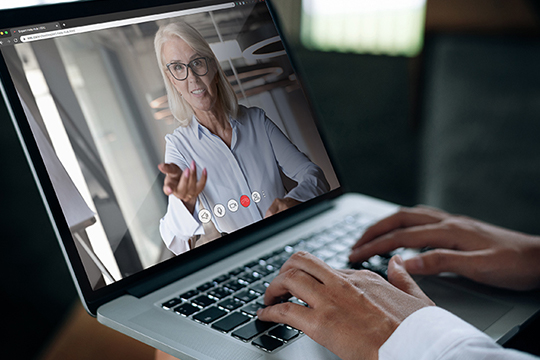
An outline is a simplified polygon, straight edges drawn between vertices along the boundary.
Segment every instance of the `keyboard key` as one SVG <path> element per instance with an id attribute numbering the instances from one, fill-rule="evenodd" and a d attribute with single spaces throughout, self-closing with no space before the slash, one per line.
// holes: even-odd
<path id="1" fill-rule="evenodd" d="M 215 286 L 213 282 L 207 282 L 207 283 L 200 285 L 202 286 L 197 287 L 197 291 L 198 290 L 202 292 L 207 290 Z"/>
<path id="2" fill-rule="evenodd" d="M 308 306 L 308 304 L 304 301 L 295 297 L 291 297 L 288 301 L 290 302 L 304 306 Z"/>
<path id="3" fill-rule="evenodd" d="M 201 309 L 189 303 L 185 303 L 181 305 L 175 308 L 174 307 L 174 312 L 184 316 L 188 316 L 200 310 Z"/>
<path id="4" fill-rule="evenodd" d="M 224 310 L 220 309 L 216 307 L 211 307 L 193 316 L 193 320 L 194 319 L 205 324 L 208 324 L 227 314 L 228 313 Z"/>
<path id="5" fill-rule="evenodd" d="M 214 282 L 218 284 L 222 284 L 220 283 L 227 281 L 230 277 L 230 275 L 228 274 L 224 274 L 220 276 L 214 279 L 213 278 L 213 283 Z"/>
<path id="6" fill-rule="evenodd" d="M 273 255 L 273 253 L 269 253 L 265 255 L 260 258 L 261 260 L 265 261 L 272 257 Z"/>
<path id="7" fill-rule="evenodd" d="M 293 329 L 284 325 L 281 325 L 277 327 L 268 332 L 268 334 L 282 340 L 286 342 L 289 341 L 299 335 L 299 331 L 295 329 Z"/>
<path id="8" fill-rule="evenodd" d="M 294 248 L 304 242 L 304 240 L 302 239 L 289 244 L 290 247 Z"/>
<path id="9" fill-rule="evenodd" d="M 202 295 L 192 300 L 192 304 L 193 303 L 202 307 L 206 307 L 216 302 L 216 300 L 212 299 L 205 295 Z"/>
<path id="10" fill-rule="evenodd" d="M 237 299 L 233 298 L 229 298 L 218 303 L 219 306 L 230 311 L 232 311 L 245 304 L 241 301 Z"/>
<path id="11" fill-rule="evenodd" d="M 240 267 L 235 269 L 228 273 L 230 274 L 228 275 L 235 276 L 241 273 L 245 270 L 243 267 Z"/>
<path id="12" fill-rule="evenodd" d="M 267 261 L 267 264 L 271 265 L 275 268 L 278 269 L 285 263 L 288 258 L 288 256 L 278 256 L 272 258 Z"/>
<path id="13" fill-rule="evenodd" d="M 191 290 L 187 292 L 181 295 L 180 294 L 180 298 L 188 300 L 189 299 L 199 294 L 200 292 L 197 290 Z"/>
<path id="14" fill-rule="evenodd" d="M 233 332 L 232 335 L 244 341 L 247 341 L 269 329 L 277 323 L 269 322 L 264 322 L 257 319 L 254 321 Z"/>
<path id="15" fill-rule="evenodd" d="M 255 272 L 261 276 L 262 277 L 268 275 L 271 271 L 264 265 L 259 264 L 256 266 L 251 268 L 251 271 Z"/>
<path id="16" fill-rule="evenodd" d="M 257 310 L 258 310 L 265 307 L 264 305 L 258 302 L 253 302 L 241 308 L 241 311 L 245 313 L 254 317 L 256 316 L 256 314 Z"/>
<path id="17" fill-rule="evenodd" d="M 325 261 L 331 267 L 335 269 L 346 269 L 348 266 L 348 261 L 344 261 L 340 259 L 331 258 Z"/>
<path id="18" fill-rule="evenodd" d="M 245 268 L 251 268 L 259 264 L 259 260 L 256 260 L 244 265 Z"/>
<path id="19" fill-rule="evenodd" d="M 338 242 L 334 242 L 328 245 L 325 247 L 335 252 L 336 253 L 340 253 L 338 252 L 349 250 L 350 248 L 350 246 L 341 242 L 341 240 L 340 238 Z"/>
<path id="20" fill-rule="evenodd" d="M 271 337 L 267 335 L 263 335 L 252 342 L 252 345 L 256 346 L 266 351 L 270 352 L 274 350 L 283 345 L 283 342 L 277 339 Z"/>
<path id="21" fill-rule="evenodd" d="M 272 253 L 272 256 L 276 256 L 281 254 L 285 251 L 283 249 L 279 249 L 275 251 Z"/>
<path id="22" fill-rule="evenodd" d="M 224 283 L 223 282 L 223 286 L 234 292 L 235 292 L 245 287 L 246 285 L 239 283 L 235 278 Z"/>
<path id="23" fill-rule="evenodd" d="M 288 245 L 284 247 L 284 251 L 287 253 L 288 253 L 292 255 L 293 252 L 294 254 L 294 248 L 292 246 Z"/>
<path id="24" fill-rule="evenodd" d="M 368 259 L 368 261 L 370 264 L 370 265 L 374 267 L 382 265 L 385 261 L 386 260 L 382 257 L 378 255 L 375 255 Z"/>
<path id="25" fill-rule="evenodd" d="M 222 287 L 218 287 L 218 288 L 213 289 L 208 292 L 207 295 L 218 300 L 222 299 L 231 294 L 232 293 L 228 290 Z"/>
<path id="26" fill-rule="evenodd" d="M 339 226 L 339 223 L 338 226 L 335 226 L 330 230 L 326 233 L 330 236 L 328 237 L 334 238 L 334 239 L 344 235 L 347 233 L 347 229 L 343 229 L 343 228 Z"/>
<path id="27" fill-rule="evenodd" d="M 241 273 L 243 274 L 238 275 L 239 282 L 243 282 L 245 284 L 249 284 L 254 282 L 260 279 L 260 276 L 256 276 L 253 272 L 249 271 L 250 272 Z"/>
<path id="28" fill-rule="evenodd" d="M 264 294 L 266 290 L 267 286 L 265 286 L 264 282 L 260 282 L 260 283 L 250 286 L 250 288 L 249 289 L 256 292 L 260 294 Z"/>
<path id="29" fill-rule="evenodd" d="M 263 278 L 263 284 L 264 282 L 267 287 L 266 283 L 271 283 L 273 279 L 279 275 L 278 271 L 273 273 Z"/>
<path id="30" fill-rule="evenodd" d="M 323 247 L 312 253 L 316 256 L 324 261 L 331 258 L 335 255 L 335 252 L 329 249 Z"/>
<path id="31" fill-rule="evenodd" d="M 235 298 L 244 302 L 245 303 L 247 303 L 260 296 L 258 293 L 247 291 L 249 290 L 245 290 L 234 295 Z"/>
<path id="32" fill-rule="evenodd" d="M 169 310 L 173 308 L 175 306 L 182 302 L 182 299 L 178 298 L 174 298 L 170 300 L 169 300 L 161 305 L 164 309 Z"/>
<path id="33" fill-rule="evenodd" d="M 247 322 L 252 318 L 241 313 L 235 312 L 226 317 L 214 323 L 211 327 L 223 332 L 228 332 L 241 325 Z"/>

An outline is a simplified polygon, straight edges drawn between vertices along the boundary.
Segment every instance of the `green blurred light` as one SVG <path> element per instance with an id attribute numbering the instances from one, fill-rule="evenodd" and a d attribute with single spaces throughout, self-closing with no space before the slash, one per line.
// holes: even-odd
<path id="1" fill-rule="evenodd" d="M 425 0 L 353 0 L 331 0 L 303 0 L 303 5 L 301 29 L 301 40 L 304 45 L 313 50 L 379 54 L 402 56 L 416 56 L 421 50 L 423 45 L 425 17 Z M 332 7 L 328 8 L 331 2 Z"/>

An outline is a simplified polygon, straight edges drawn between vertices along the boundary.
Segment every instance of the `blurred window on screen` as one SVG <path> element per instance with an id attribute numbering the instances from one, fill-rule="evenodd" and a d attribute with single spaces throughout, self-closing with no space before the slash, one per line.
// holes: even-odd
<path id="1" fill-rule="evenodd" d="M 301 39 L 304 46 L 314 50 L 392 55 L 401 56 L 416 56 L 423 46 L 426 0 L 323 0 L 302 0 Z"/>

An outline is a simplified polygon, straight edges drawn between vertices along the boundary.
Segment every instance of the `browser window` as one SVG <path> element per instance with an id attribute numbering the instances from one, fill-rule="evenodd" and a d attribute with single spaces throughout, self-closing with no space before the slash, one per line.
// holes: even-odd
<path id="1" fill-rule="evenodd" d="M 264 1 L 198 2 L 202 6 L 188 9 L 185 4 L 100 17 L 74 19 L 16 29 L 6 29 L 0 48 L 11 74 L 92 286 L 97 289 L 212 241 L 337 188 L 339 184 L 291 65 Z M 225 114 L 226 135 L 218 133 L 207 121 L 206 114 Z M 182 186 L 200 182 L 204 175 L 205 181 L 201 189 L 188 198 Z M 177 177 L 178 185 L 170 192 L 165 186 L 167 177 Z M 175 165 L 179 172 L 163 172 L 162 164 Z M 156 37 L 162 37 L 162 46 L 158 50 Z"/>

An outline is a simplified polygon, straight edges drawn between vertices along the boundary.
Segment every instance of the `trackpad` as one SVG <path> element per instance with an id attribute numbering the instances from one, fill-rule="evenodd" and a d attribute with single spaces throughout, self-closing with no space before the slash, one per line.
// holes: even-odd
<path id="1" fill-rule="evenodd" d="M 485 296 L 475 294 L 437 279 L 423 278 L 418 282 L 423 291 L 436 303 L 436 305 L 449 311 L 471 324 L 480 330 L 484 331 L 496 321 L 513 308 L 508 305 L 489 298 Z"/>

